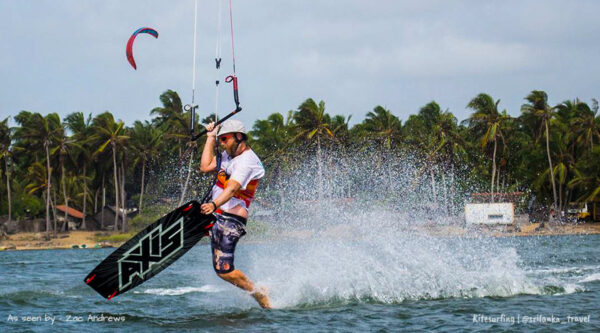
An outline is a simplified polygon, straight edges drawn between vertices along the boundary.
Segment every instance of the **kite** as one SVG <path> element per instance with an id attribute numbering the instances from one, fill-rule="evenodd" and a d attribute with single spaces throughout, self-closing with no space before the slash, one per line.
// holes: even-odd
<path id="1" fill-rule="evenodd" d="M 137 71 L 137 67 L 132 52 L 133 44 L 138 34 L 145 33 L 149 34 L 155 37 L 156 38 L 158 38 L 158 32 L 155 30 L 151 28 L 147 27 L 143 27 L 138 29 L 132 34 L 127 43 L 126 49 L 126 53 L 127 59 L 131 65 Z"/>

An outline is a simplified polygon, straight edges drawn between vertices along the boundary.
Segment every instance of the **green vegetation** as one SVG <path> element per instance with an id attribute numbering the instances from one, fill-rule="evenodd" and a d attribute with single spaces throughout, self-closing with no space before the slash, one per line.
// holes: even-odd
<path id="1" fill-rule="evenodd" d="M 124 242 L 128 240 L 133 237 L 136 233 L 135 232 L 131 232 L 129 233 L 122 233 L 107 235 L 98 235 L 95 237 L 95 241 L 98 242 L 119 243 Z"/>
<path id="2" fill-rule="evenodd" d="M 250 144 L 264 162 L 268 174 L 261 184 L 260 199 L 272 207 L 289 205 L 275 189 L 299 167 L 298 160 L 316 160 L 313 178 L 319 182 L 315 193 L 306 195 L 306 200 L 343 198 L 358 195 L 362 179 L 353 179 L 357 188 L 332 189 L 324 185 L 331 175 L 324 175 L 327 166 L 335 164 L 334 157 L 360 155 L 371 159 L 390 193 L 394 192 L 394 166 L 381 167 L 393 159 L 409 158 L 415 169 L 409 176 L 413 178 L 412 185 L 406 186 L 405 192 L 427 190 L 433 202 L 458 200 L 456 194 L 471 191 L 496 193 L 522 191 L 546 205 L 565 211 L 570 202 L 585 202 L 600 197 L 600 118 L 597 101 L 593 100 L 591 106 L 577 99 L 550 106 L 545 91 L 533 91 L 526 96 L 518 117 L 511 117 L 494 98 L 483 92 L 465 104 L 474 112 L 460 124 L 449 110 L 444 110 L 433 100 L 403 122 L 383 106 L 375 106 L 372 111 L 365 110 L 365 119 L 350 128 L 348 117 L 327 114 L 325 102 L 307 99 L 294 110 L 273 114 L 254 123 L 250 132 Z M 62 119 L 55 113 L 45 115 L 24 110 L 14 116 L 16 127 L 8 128 L 8 118 L 0 121 L 0 214 L 10 218 L 45 217 L 48 232 L 57 230 L 55 205 L 67 205 L 91 215 L 100 210 L 105 195 L 106 204 L 124 208 L 138 207 L 141 214 L 121 227 L 127 232 L 128 224 L 138 229 L 155 220 L 183 200 L 200 197 L 211 177 L 198 174 L 199 151 L 204 141 L 189 142 L 188 123 L 190 118 L 176 92 L 168 90 L 159 97 L 162 105 L 151 110 L 152 121 L 136 122 L 130 128 L 107 112 L 95 116 L 74 112 Z M 354 172 L 340 168 L 335 171 L 352 179 Z M 391 194 L 381 200 L 400 199 Z"/>

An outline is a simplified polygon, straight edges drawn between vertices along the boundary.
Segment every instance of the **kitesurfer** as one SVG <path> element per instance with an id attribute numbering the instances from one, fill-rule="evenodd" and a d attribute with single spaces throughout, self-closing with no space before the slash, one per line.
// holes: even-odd
<path id="1" fill-rule="evenodd" d="M 247 143 L 247 134 L 243 123 L 238 120 L 228 120 L 215 129 L 214 122 L 206 126 L 207 136 L 201 159 L 200 170 L 205 173 L 218 171 L 217 180 L 212 190 L 212 201 L 202 204 L 201 209 L 204 214 L 215 213 L 217 219 L 210 231 L 213 266 L 218 276 L 238 287 L 249 292 L 262 308 L 270 308 L 270 302 L 265 288 L 256 288 L 252 281 L 241 271 L 234 268 L 234 251 L 239 238 L 246 234 L 245 227 L 248 216 L 248 209 L 258 185 L 258 180 L 264 176 L 265 171 L 260 160 Z M 214 152 L 217 138 L 222 148 L 220 167 Z"/>

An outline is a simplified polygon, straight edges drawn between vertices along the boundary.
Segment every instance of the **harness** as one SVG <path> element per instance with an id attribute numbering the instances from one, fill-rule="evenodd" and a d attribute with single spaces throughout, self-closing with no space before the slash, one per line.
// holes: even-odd
<path id="1" fill-rule="evenodd" d="M 254 198 L 255 193 L 258 186 L 259 180 L 255 179 L 250 181 L 244 190 L 240 189 L 234 193 L 233 197 L 244 201 L 248 209 L 251 202 Z M 229 180 L 230 176 L 226 174 L 225 170 L 221 170 L 217 173 L 216 182 L 216 186 L 221 187 L 219 188 L 225 189 Z"/>

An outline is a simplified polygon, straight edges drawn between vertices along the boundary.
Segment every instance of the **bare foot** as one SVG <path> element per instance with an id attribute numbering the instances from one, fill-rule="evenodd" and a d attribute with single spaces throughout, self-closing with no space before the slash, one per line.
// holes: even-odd
<path id="1" fill-rule="evenodd" d="M 262 288 L 255 289 L 255 291 L 251 293 L 251 295 L 258 303 L 262 308 L 267 309 L 271 309 L 270 298 L 269 300 L 268 294 L 268 290 L 264 287 L 260 287 Z"/>

